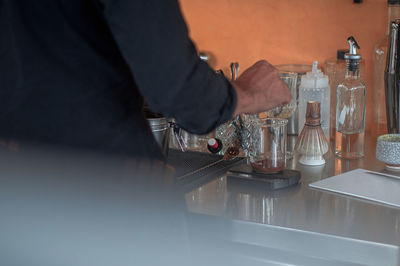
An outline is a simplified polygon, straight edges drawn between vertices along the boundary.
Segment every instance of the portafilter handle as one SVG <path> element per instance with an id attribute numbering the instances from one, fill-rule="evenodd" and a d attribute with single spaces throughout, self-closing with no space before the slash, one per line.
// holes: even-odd
<path id="1" fill-rule="evenodd" d="M 230 65 L 231 70 L 232 80 L 233 81 L 237 79 L 239 75 L 239 63 L 237 62 L 232 62 Z"/>

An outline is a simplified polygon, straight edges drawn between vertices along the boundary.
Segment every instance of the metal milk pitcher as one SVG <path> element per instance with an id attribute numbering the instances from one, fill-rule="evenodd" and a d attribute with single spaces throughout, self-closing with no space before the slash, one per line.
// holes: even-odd
<path id="1" fill-rule="evenodd" d="M 395 20 L 391 22 L 390 36 L 389 40 L 387 57 L 386 61 L 385 76 L 385 89 L 386 105 L 387 121 L 388 133 L 400 133 L 400 91 L 399 93 L 400 87 L 400 54 L 400 20 Z"/>
<path id="2" fill-rule="evenodd" d="M 166 158 L 168 156 L 169 144 L 169 139 L 170 129 L 168 119 L 164 117 L 159 117 L 161 118 L 147 118 L 150 127 L 154 137 L 156 141 L 160 147 L 163 153 Z"/>

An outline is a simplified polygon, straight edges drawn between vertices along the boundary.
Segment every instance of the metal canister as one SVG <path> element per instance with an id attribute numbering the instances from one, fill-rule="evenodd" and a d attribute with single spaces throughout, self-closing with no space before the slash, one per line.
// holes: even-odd
<path id="1" fill-rule="evenodd" d="M 399 55 L 400 47 L 400 37 L 399 33 L 400 25 L 400 20 L 395 20 L 391 22 L 391 26 L 389 42 L 386 62 L 385 75 L 385 93 L 386 103 L 387 121 L 388 133 L 399 133 L 400 127 L 400 111 L 399 98 L 400 94 L 399 92 L 400 86 L 399 81 L 400 83 L 400 59 Z"/>
<path id="2" fill-rule="evenodd" d="M 168 119 L 164 117 L 159 117 L 161 118 L 147 118 L 147 120 L 152 131 L 154 137 L 156 141 L 160 147 L 164 155 L 166 156 L 168 155 L 169 145 L 169 139 L 170 129 L 168 121 Z"/>

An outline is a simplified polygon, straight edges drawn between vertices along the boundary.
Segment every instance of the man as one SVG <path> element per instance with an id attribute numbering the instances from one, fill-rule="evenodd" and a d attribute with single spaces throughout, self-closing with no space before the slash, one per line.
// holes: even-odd
<path id="1" fill-rule="evenodd" d="M 37 143 L 88 149 L 92 150 L 123 153 L 135 156 L 158 158 L 162 156 L 142 113 L 143 97 L 152 110 L 174 118 L 182 127 L 191 132 L 200 134 L 208 132 L 235 115 L 242 113 L 255 113 L 288 103 L 291 97 L 288 88 L 279 78 L 278 71 L 265 61 L 260 61 L 247 70 L 232 84 L 223 77 L 216 75 L 212 69 L 198 58 L 196 49 L 189 37 L 177 0 L 31 0 L 0 0 L 0 137 Z"/>

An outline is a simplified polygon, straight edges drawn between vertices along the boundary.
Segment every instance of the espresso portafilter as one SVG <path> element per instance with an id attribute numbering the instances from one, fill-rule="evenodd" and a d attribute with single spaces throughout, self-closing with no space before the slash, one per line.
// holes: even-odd
<path id="1" fill-rule="evenodd" d="M 386 62 L 385 75 L 385 93 L 386 103 L 387 123 L 388 133 L 400 133 L 400 66 L 400 20 L 393 20 L 391 23 L 390 35 Z"/>

